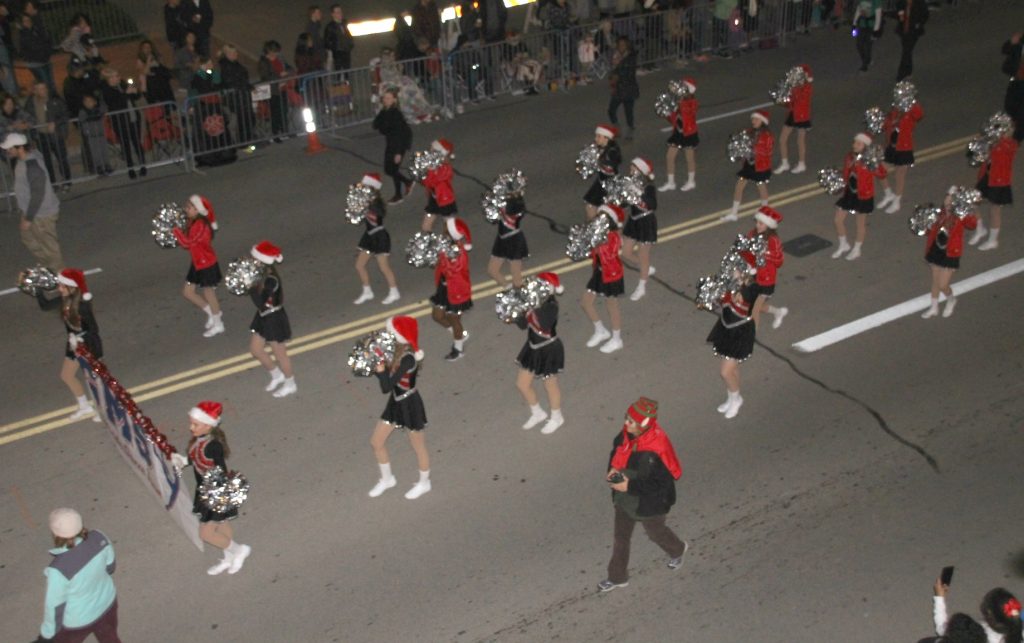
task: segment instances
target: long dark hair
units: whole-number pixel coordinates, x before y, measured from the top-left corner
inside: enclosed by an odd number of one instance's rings
[[[947,622],[945,634],[937,640],[943,643],[986,643],[986,638],[985,631],[981,625],[968,615],[961,613],[954,613]]]
[[[80,537],[84,542],[88,537],[88,530],[84,528],[77,534],[70,538],[66,538],[54,535],[53,539],[55,547],[59,548],[64,547],[71,549],[75,547],[75,540]]]
[[[81,300],[81,291],[77,288],[69,288],[69,294],[63,298],[62,307],[62,317],[70,326],[77,329],[81,329],[81,317],[79,308]]]
[[[224,458],[227,459],[230,455],[230,449],[226,438],[226,434],[220,426],[213,426],[209,433],[210,438],[219,442],[222,446],[224,454]],[[188,443],[188,447],[191,448],[198,438],[193,436]]]
[[[1019,603],[1017,605],[1017,615],[1007,615],[1006,610],[1007,604],[1011,601],[1017,601],[1013,594],[1003,588],[996,588],[989,591],[982,600],[980,610],[985,620],[993,630],[1004,635],[1004,643],[1022,643],[1022,624]]]

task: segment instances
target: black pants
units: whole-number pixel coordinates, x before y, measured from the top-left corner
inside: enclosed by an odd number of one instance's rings
[[[913,71],[913,50],[920,36],[916,31],[905,34],[901,33],[900,36],[902,52],[899,67],[897,73],[897,81],[900,81],[912,75]]]
[[[271,95],[270,105],[272,134],[276,136],[287,133],[286,119],[288,118],[288,97],[284,94]]]
[[[630,129],[634,129],[634,107],[635,99],[622,99],[612,96],[609,103],[608,114],[612,124],[617,124],[618,121],[617,114],[620,103],[624,108],[625,116],[627,125]]]
[[[50,175],[51,181],[57,182],[57,175],[52,161],[56,160],[60,171],[61,178],[64,183],[70,182],[71,172],[65,141],[59,135],[39,132],[37,136],[37,144],[43,156],[45,165]]]
[[[861,71],[867,71],[871,63],[872,59],[873,31],[867,27],[860,28],[859,26],[856,39],[856,48],[861,60]]]
[[[119,114],[111,117],[112,125],[118,140],[120,144],[127,168],[134,168],[133,156],[133,152],[137,155],[140,165],[145,165],[145,157],[140,142],[140,133],[139,124],[131,119],[128,114]]]
[[[401,170],[401,161],[396,163],[394,159],[396,155],[404,156],[405,153],[392,152],[386,150],[384,157],[384,171],[386,175],[392,178],[394,184],[395,196],[400,197],[404,196],[404,185],[412,182],[412,179],[405,176]]]

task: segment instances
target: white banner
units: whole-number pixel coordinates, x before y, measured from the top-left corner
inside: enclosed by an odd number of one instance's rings
[[[107,428],[117,448],[129,466],[155,495],[172,520],[183,530],[190,541],[202,551],[203,543],[200,538],[198,517],[192,513],[192,500],[187,486],[164,452],[158,447],[140,424],[141,414],[129,412],[122,400],[127,401],[129,407],[135,408],[129,393],[122,389],[119,396],[111,387],[111,381],[118,389],[120,386],[99,363],[100,372],[94,369],[87,358],[79,356],[78,361],[99,414]]]

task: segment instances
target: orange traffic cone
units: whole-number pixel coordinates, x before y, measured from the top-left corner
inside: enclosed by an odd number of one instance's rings
[[[309,133],[308,132],[306,154],[309,155],[314,155],[328,150],[329,149],[320,142],[317,132],[314,131]]]

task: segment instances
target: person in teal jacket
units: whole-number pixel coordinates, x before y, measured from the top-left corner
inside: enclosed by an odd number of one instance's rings
[[[62,508],[51,511],[49,523],[56,548],[49,550],[54,559],[44,571],[47,583],[43,621],[37,641],[81,642],[92,633],[100,643],[120,643],[117,631],[117,609],[116,590],[111,576],[115,569],[115,555],[109,539],[100,531],[84,529],[81,515],[73,509]]]

